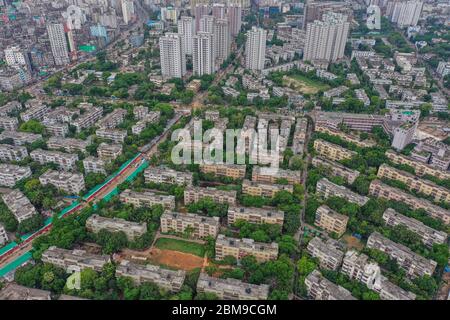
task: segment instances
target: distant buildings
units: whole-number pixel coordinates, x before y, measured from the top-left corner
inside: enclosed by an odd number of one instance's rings
[[[192,17],[185,16],[181,16],[179,20],[178,21],[178,34],[181,35],[182,39],[183,50],[186,55],[192,55],[193,45],[193,37],[195,34],[195,26],[194,21]]]
[[[182,234],[190,230],[190,236],[194,238],[204,238],[208,236],[215,238],[218,234],[220,225],[218,217],[208,217],[190,213],[182,214],[184,213],[170,212],[166,211],[160,218],[161,232],[166,233],[173,232]]]
[[[189,45],[189,43],[183,44],[184,35],[177,34],[173,33],[167,33],[159,39],[161,69],[161,73],[164,78],[181,78],[185,75],[186,71],[186,67],[185,54],[184,47]],[[180,20],[180,23],[184,24],[184,20]],[[188,37],[185,41],[189,41]]]
[[[87,230],[94,233],[98,233],[102,230],[106,230],[110,232],[123,232],[126,234],[128,241],[133,241],[142,236],[147,232],[147,223],[140,223],[129,221],[123,219],[117,218],[109,218],[103,217],[95,214],[86,219],[86,226]]]
[[[366,11],[367,15],[367,18],[366,25],[369,30],[380,30],[381,28],[381,16],[380,7],[376,5],[372,5],[368,6]]]
[[[248,255],[254,256],[258,262],[265,262],[271,260],[276,260],[278,255],[278,244],[274,242],[270,243],[255,242],[253,239],[249,239],[243,238],[243,239],[227,237],[221,234],[217,237],[216,242],[215,250],[216,256],[216,260],[223,260],[226,256],[231,256],[239,260]]]
[[[266,41],[266,30],[253,26],[252,29],[247,32],[247,40],[245,50],[245,65],[246,69],[257,71],[262,71],[264,68],[265,59]]]
[[[97,151],[97,153],[100,159],[104,161],[110,161],[115,159],[119,156],[121,155],[122,151],[123,148],[121,144],[102,143],[98,146]]]
[[[93,157],[92,156],[85,158],[83,161],[83,166],[85,173],[85,174],[92,173],[106,174],[105,166],[105,162],[99,158]]]
[[[265,300],[268,298],[269,290],[269,286],[265,284],[259,285],[246,283],[236,279],[230,279],[232,278],[224,279],[211,277],[202,272],[197,283],[197,293],[211,293],[216,295],[219,299],[228,300]]]
[[[346,16],[338,13],[328,12],[322,16],[322,21],[317,20],[306,25],[306,40],[303,59],[308,61],[321,60],[332,62],[344,57],[344,50],[348,35],[350,25]]]
[[[193,71],[194,75],[200,76],[214,73],[216,69],[215,66],[215,57],[214,38],[214,34],[209,32],[199,32],[193,37]]]
[[[6,130],[1,133],[0,134],[0,140],[9,139],[11,139],[16,146],[20,146],[24,145],[28,143],[30,144],[40,139],[42,139],[42,135],[40,134],[29,133],[25,132],[13,131]]]
[[[70,61],[68,49],[68,45],[65,32],[64,27],[62,23],[51,23],[47,25],[47,30],[53,56],[56,66],[62,66],[69,65]]]
[[[145,265],[134,263],[123,259],[116,269],[116,276],[126,277],[130,277],[136,285],[139,285],[146,282],[154,283],[155,284],[162,289],[172,292],[178,292],[181,288],[185,280],[186,272],[182,270],[174,271],[162,268],[159,266],[149,264]]]
[[[52,246],[43,252],[41,260],[45,263],[49,263],[64,269],[69,273],[78,272],[83,270],[89,268],[95,271],[100,272],[105,264],[110,262],[110,257],[107,255],[97,255],[88,253],[83,250],[70,250],[58,248],[56,246]]]
[[[126,137],[127,137],[127,132],[126,130],[116,129],[98,129],[95,134],[99,137],[105,139],[110,140],[115,143],[122,143],[124,142]]]
[[[396,23],[398,27],[402,28],[410,26],[416,26],[419,20],[422,10],[424,2],[417,0],[402,0],[400,1],[394,1],[389,4],[387,10],[388,10],[387,14],[389,15],[391,22]]]

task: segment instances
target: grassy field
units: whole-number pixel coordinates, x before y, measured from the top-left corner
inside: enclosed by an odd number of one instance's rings
[[[160,238],[155,242],[155,247],[164,250],[172,250],[187,253],[193,254],[198,256],[203,257],[205,253],[205,249],[201,244],[184,241],[183,240],[164,238]]]
[[[331,87],[329,85],[315,80],[310,79],[302,75],[295,75],[287,77],[287,76],[283,78],[283,84],[290,87],[293,84],[294,89],[301,93],[306,94],[315,94],[321,90],[325,91]]]

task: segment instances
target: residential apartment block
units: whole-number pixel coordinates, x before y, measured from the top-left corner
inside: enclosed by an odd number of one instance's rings
[[[23,132],[6,130],[0,133],[0,140],[10,139],[12,140],[14,145],[17,146],[21,146],[26,144],[30,144],[40,139],[42,139],[42,135],[38,134]]]
[[[105,163],[102,159],[91,156],[86,158],[83,161],[83,165],[85,173],[86,174],[93,172],[91,173],[96,173],[105,174],[106,176]]]
[[[318,270],[315,270],[306,277],[305,282],[307,292],[310,297],[315,300],[356,300],[347,289],[337,285],[325,278]]]
[[[325,205],[321,205],[316,211],[315,220],[314,224],[326,230],[327,232],[334,233],[339,237],[345,233],[348,220],[348,216],[343,215],[336,212]]]
[[[337,270],[341,264],[344,254],[343,248],[337,241],[330,238],[325,242],[318,237],[316,237],[309,241],[307,247],[307,251],[311,256],[319,259],[320,265],[324,268],[333,270]]]
[[[96,122],[101,118],[103,111],[104,110],[100,107],[96,107],[90,106],[87,110],[76,119],[75,120],[71,122],[71,125],[75,126],[77,130],[77,132],[79,132],[84,129],[89,128],[95,125]]]
[[[419,235],[423,243],[431,248],[435,243],[439,244],[446,243],[448,236],[446,232],[436,230],[432,228],[427,226],[420,221],[406,216],[401,214],[390,208],[387,208],[383,214],[382,218],[386,224],[393,227],[398,225],[406,227],[409,230]]]
[[[231,191],[221,190],[214,188],[191,187],[187,187],[184,191],[184,203],[187,204],[193,203],[205,198],[209,198],[216,202],[223,204],[235,205],[237,192],[233,190]]]
[[[278,256],[278,244],[274,242],[268,243],[256,242],[252,239],[243,238],[243,239],[227,237],[221,234],[217,236],[215,250],[216,256],[216,260],[223,260],[226,256],[231,256],[239,260],[246,256],[251,255],[255,257],[258,262],[265,262],[271,260],[276,260]]]
[[[28,120],[34,119],[40,121],[44,120],[43,119],[45,114],[49,112],[50,108],[48,106],[41,104],[33,106],[29,109],[28,109],[20,114],[20,118],[25,122],[30,121]]]
[[[359,147],[366,148],[372,147],[376,145],[376,142],[372,140],[362,140],[357,136],[338,130],[323,124],[317,124],[315,127],[315,131],[316,131],[320,132],[339,137],[343,140],[356,145]]]
[[[5,130],[11,130],[13,131],[17,129],[18,125],[18,119],[13,117],[1,117],[0,120],[0,128],[4,129]]]
[[[9,240],[7,233],[3,225],[0,222],[0,246],[2,246],[6,244]]]
[[[335,184],[327,179],[323,178],[317,182],[316,188],[316,192],[326,198],[335,196],[344,198],[348,201],[356,204],[362,206],[369,201],[369,198],[358,194],[354,192],[343,186]]]
[[[176,212],[170,212],[166,211],[160,218],[161,232],[164,233],[174,232],[177,233],[184,233],[188,227],[192,232],[191,236],[195,238],[204,238],[208,236],[215,238],[219,231],[220,225],[218,217],[210,217],[189,213],[184,214]]]
[[[434,197],[435,202],[450,202],[450,191],[443,187],[439,186],[433,182],[426,180],[420,178],[408,172],[397,169],[386,164],[382,164],[379,168],[377,175],[380,178],[395,180],[402,182],[412,191],[416,191],[423,194]]]
[[[2,194],[2,199],[5,204],[14,216],[19,223],[29,218],[38,213],[27,197],[23,193],[16,189],[15,189],[10,192],[6,194]]]
[[[97,233],[104,229],[110,232],[123,232],[126,234],[128,241],[133,241],[142,236],[147,232],[147,223],[140,223],[124,220],[126,219],[115,218],[117,217],[111,218],[104,217],[94,214],[89,217],[86,221],[86,226],[87,230],[93,233]]]
[[[211,293],[217,295],[218,299],[229,300],[265,300],[268,298],[269,290],[269,286],[265,284],[259,285],[246,283],[239,280],[230,278],[226,279],[217,278],[206,275],[208,274],[201,272],[197,284],[197,293]]]
[[[116,144],[102,143],[98,146],[97,151],[97,153],[100,159],[106,161],[114,160],[115,159],[119,156],[121,155],[122,151],[123,148],[121,144]]]
[[[123,143],[127,135],[127,131],[126,130],[116,129],[100,129],[96,130],[96,135],[101,138],[110,140],[114,142],[115,143]]]
[[[36,161],[43,165],[49,163],[54,163],[58,165],[61,169],[68,170],[72,170],[75,166],[78,159],[78,154],[70,154],[57,151],[47,151],[49,150],[36,149],[30,153],[31,158]]]
[[[44,263],[49,263],[62,268],[68,273],[79,272],[87,268],[93,269],[95,271],[100,272],[106,263],[110,263],[110,257],[107,255],[99,255],[91,254],[83,250],[70,250],[59,248],[55,246],[51,246],[43,253],[41,258]]]
[[[369,189],[369,193],[371,196],[384,198],[385,199],[395,201],[402,202],[414,209],[422,209],[430,216],[434,218],[442,221],[446,224],[450,224],[450,211],[435,205],[426,199],[418,198],[401,190],[402,189],[395,188],[383,183],[379,180],[375,180],[371,182]]]
[[[242,193],[248,195],[255,196],[270,197],[270,198],[274,197],[277,193],[281,191],[285,191],[293,193],[293,186],[291,185],[274,184],[266,183],[260,183],[244,179],[242,185]]]
[[[82,174],[78,174],[69,172],[65,172],[52,170],[48,170],[38,178],[40,182],[43,186],[50,184],[54,186],[58,189],[63,191],[69,194],[76,195],[86,188],[85,187],[84,178]]]
[[[342,265],[341,272],[350,278],[358,281],[362,283],[372,290],[380,294],[380,300],[414,300],[416,296],[412,293],[402,289],[389,281],[388,279],[381,275],[381,270],[377,263],[369,261],[369,257],[366,255],[353,250],[351,250],[346,252]]]
[[[414,168],[416,175],[421,176],[426,175],[430,175],[435,177],[439,179],[450,179],[450,172],[438,169],[432,166],[422,162],[416,160],[411,157],[400,154],[395,152],[391,150],[387,150],[385,154],[389,160],[397,164],[404,164]]]
[[[359,171],[350,169],[337,162],[335,162],[319,156],[312,158],[312,165],[316,167],[316,168],[321,167],[331,171],[331,172],[334,176],[338,176],[344,178],[347,182],[347,183],[351,184],[357,179],[360,174]]]
[[[183,172],[174,170],[170,168],[163,166],[158,167],[148,167],[144,172],[145,183],[173,184],[180,185],[192,186],[193,176],[192,172]]]
[[[232,224],[239,220],[244,220],[253,223],[259,224],[263,223],[270,224],[277,224],[282,226],[284,221],[284,212],[270,207],[256,208],[258,207],[245,207],[229,206],[227,216],[228,224]]]
[[[316,139],[314,142],[314,148],[320,155],[333,161],[338,161],[346,159],[352,159],[356,154],[356,152],[346,149],[340,146],[321,139]]]
[[[186,271],[180,270],[175,271],[162,268],[159,266],[148,264],[144,265],[131,262],[123,259],[116,269],[116,276],[127,277],[132,278],[134,283],[137,285],[147,282],[156,284],[160,288],[172,292],[179,292],[185,280]]]
[[[49,291],[22,286],[11,282],[6,285],[0,292],[0,300],[13,300],[17,301],[21,300],[25,301],[26,300],[51,300],[51,292]]]
[[[127,111],[124,109],[118,108],[113,110],[113,111],[97,122],[97,125],[102,129],[111,129],[115,128],[120,124],[122,123],[125,118],[126,114],[127,116]]]
[[[0,160],[5,162],[12,161],[20,161],[24,159],[28,156],[28,153],[26,147],[18,146],[13,146],[6,144],[0,144]]]
[[[252,181],[256,182],[265,183],[277,183],[281,179],[286,179],[289,184],[301,183],[301,171],[286,170],[278,168],[264,167],[254,166],[252,173]]]
[[[228,164],[206,164],[204,163],[199,165],[200,171],[206,174],[211,173],[217,176],[233,178],[235,180],[239,179],[243,179],[245,177],[246,169],[246,165]]]
[[[367,243],[368,248],[376,249],[386,253],[390,258],[395,260],[401,268],[405,270],[410,277],[421,277],[425,275],[432,276],[437,265],[435,261],[427,259],[417,254],[404,245],[394,242],[378,233],[379,232],[373,232],[369,237]]]
[[[175,197],[171,195],[160,195],[155,193],[148,190],[144,190],[143,192],[139,192],[133,191],[129,189],[125,189],[120,195],[120,201],[125,203],[134,205],[136,207],[151,207],[157,205],[162,205],[166,209],[171,210],[175,210]]]
[[[47,147],[50,149],[62,149],[69,153],[72,153],[80,151],[81,152],[86,152],[86,148],[90,143],[90,141],[80,140],[82,139],[66,138],[56,137],[52,137],[48,139],[47,143]]]
[[[8,164],[0,164],[0,186],[14,187],[17,182],[23,179],[30,177],[32,174],[30,167],[26,166],[20,166]]]

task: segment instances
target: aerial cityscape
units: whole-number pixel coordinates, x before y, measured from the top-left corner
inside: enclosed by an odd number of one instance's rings
[[[0,300],[290,300],[299,303],[303,300],[450,300],[450,4],[447,0],[41,0],[0,0]]]

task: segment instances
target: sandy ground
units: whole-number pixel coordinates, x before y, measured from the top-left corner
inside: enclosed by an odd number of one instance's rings
[[[342,238],[346,243],[349,249],[354,248],[361,250],[365,247],[364,246],[360,241],[360,240],[355,237],[348,235],[344,235]]]

